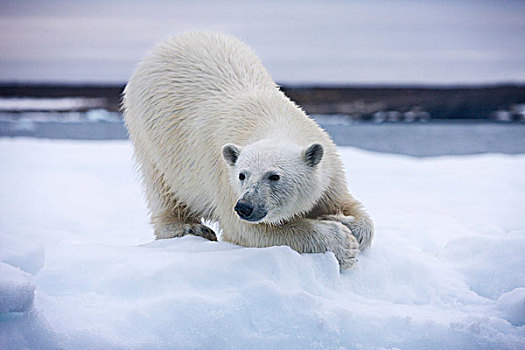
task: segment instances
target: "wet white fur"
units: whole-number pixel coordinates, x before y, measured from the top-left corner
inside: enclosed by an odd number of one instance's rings
[[[125,121],[134,148],[157,238],[166,238],[184,235],[183,225],[198,225],[201,217],[218,221],[223,231],[223,240],[244,246],[261,247],[276,245],[287,245],[300,252],[316,252],[333,251],[344,269],[352,265],[358,253],[358,244],[348,228],[361,234],[361,250],[370,244],[373,234],[372,222],[359,204],[348,194],[341,162],[334,144],[323,130],[281,92],[256,56],[244,43],[229,35],[205,32],[192,32],[172,37],[162,42],[139,64],[126,87],[123,101]],[[290,174],[296,174],[294,193],[299,196],[292,206],[273,211],[267,223],[251,224],[240,219],[233,209],[242,191],[237,184],[239,168],[229,166],[222,156],[222,147],[230,142],[242,148],[238,164],[259,169],[277,167]],[[301,152],[314,143],[322,144],[324,152],[321,162],[305,178],[295,164],[301,160]]]

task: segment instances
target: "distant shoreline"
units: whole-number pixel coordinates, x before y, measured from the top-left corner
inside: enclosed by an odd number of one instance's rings
[[[401,85],[354,86],[350,85],[312,86],[302,85],[292,86],[282,85],[281,90],[305,110],[309,114],[342,114],[359,121],[395,121],[413,118],[417,122],[418,118],[443,119],[489,119],[505,121],[525,121],[525,84],[490,84],[486,85],[445,86]],[[123,84],[92,85],[88,84],[12,83],[0,83],[0,98],[19,97],[50,98],[72,97],[99,98],[105,99],[102,108],[110,111],[119,111]]]
[[[453,87],[449,86],[360,86],[281,86],[282,90],[320,124],[331,136],[337,145],[355,147],[372,151],[423,157],[488,153],[525,154],[525,85],[509,84],[502,85]],[[77,140],[117,140],[127,139],[127,133],[122,121],[120,105],[124,85],[26,84],[0,84],[0,138],[23,137]]]

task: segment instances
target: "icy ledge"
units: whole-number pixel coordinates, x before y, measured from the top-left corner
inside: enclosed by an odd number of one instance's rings
[[[0,235],[0,321],[6,321],[16,317],[32,308],[34,298],[35,286],[34,277],[30,274],[35,274],[43,267],[44,261],[44,252],[43,248],[35,244],[6,235]]]
[[[29,274],[24,272],[19,269],[7,264],[0,262],[0,321],[7,320],[13,317],[17,314],[28,310],[32,307],[34,296],[35,285],[33,277]]]
[[[1,188],[0,232],[10,234],[0,240],[0,262],[7,264],[9,293],[27,276],[36,284],[34,301],[10,299],[5,305],[24,305],[13,319],[0,323],[0,349],[413,349],[522,349],[525,342],[525,272],[525,227],[523,217],[525,156],[487,155],[422,159],[373,153],[349,148],[340,148],[352,192],[365,203],[376,225],[376,236],[370,250],[360,256],[357,266],[341,275],[333,254],[299,254],[287,247],[243,248],[223,242],[210,242],[193,236],[153,242],[144,202],[131,165],[132,150],[128,142],[86,142],[0,139],[0,161],[7,171],[0,172]],[[31,294],[30,282],[21,289]],[[23,273],[35,273],[34,278]]]

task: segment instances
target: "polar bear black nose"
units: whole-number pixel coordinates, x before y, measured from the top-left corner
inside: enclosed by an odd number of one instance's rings
[[[244,202],[237,202],[237,203],[234,209],[240,217],[244,219],[248,219],[251,215],[254,209],[253,206],[250,205]]]

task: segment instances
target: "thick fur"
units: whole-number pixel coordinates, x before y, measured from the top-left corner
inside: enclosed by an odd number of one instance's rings
[[[222,239],[243,246],[260,247],[287,245],[301,253],[333,251],[344,269],[355,263],[359,251],[370,245],[373,234],[372,222],[356,200],[348,193],[341,161],[334,144],[321,128],[281,92],[256,56],[244,43],[229,35],[205,32],[192,32],[172,37],[161,43],[139,64],[126,87],[123,101],[125,122],[135,150],[135,157],[141,174],[156,238],[169,238],[191,233],[215,240],[213,232],[201,224],[201,218],[218,221],[223,231]],[[271,215],[255,224],[241,219],[234,210],[237,200],[249,191],[238,182],[240,163],[256,172],[272,168],[284,172],[282,181],[293,182],[286,210],[272,207]]]

